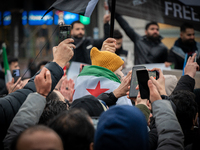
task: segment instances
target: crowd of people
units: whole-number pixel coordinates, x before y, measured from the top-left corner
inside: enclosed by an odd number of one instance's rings
[[[89,37],[85,37],[84,25],[77,21],[73,23],[71,33],[72,37],[60,42],[58,46],[53,47],[53,61],[41,61],[35,71],[36,73],[29,79],[23,80],[20,78],[5,84],[3,71],[0,72],[0,97],[0,149],[11,150],[41,150],[45,149],[58,150],[127,150],[135,149],[140,150],[161,150],[174,149],[199,150],[200,146],[199,142],[200,138],[199,120],[200,100],[200,89],[195,89],[195,78],[196,73],[199,69],[200,57],[199,59],[200,51],[199,45],[194,39],[194,30],[192,26],[188,24],[182,24],[181,29],[180,37],[175,43],[168,56],[168,49],[161,41],[162,37],[159,34],[159,25],[155,22],[148,23],[145,28],[145,36],[139,36],[120,15],[116,13],[116,19],[124,31],[135,44],[134,52],[135,64],[160,63],[164,63],[168,66],[174,63],[176,69],[183,69],[183,64],[186,52],[188,56],[187,62],[184,68],[184,75],[178,80],[176,77],[163,75],[161,69],[155,68],[151,70],[159,72],[158,79],[150,77],[147,83],[150,95],[148,99],[142,99],[139,90],[141,87],[136,87],[138,94],[136,98],[129,97],[130,87],[132,76],[132,70],[125,76],[122,71],[124,62],[120,56],[120,54],[127,56],[128,52],[122,48],[122,35],[119,30],[114,30],[114,38],[108,38],[109,28],[109,15],[104,15],[104,37],[99,40],[94,40]],[[67,78],[63,69],[72,61],[90,64],[86,67],[85,65],[75,81]],[[11,72],[15,69],[19,69],[18,60],[14,58],[8,58]]]

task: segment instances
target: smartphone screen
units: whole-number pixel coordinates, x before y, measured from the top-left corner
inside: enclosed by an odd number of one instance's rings
[[[136,98],[138,94],[138,90],[135,89],[138,84],[138,82],[136,72],[137,69],[143,69],[146,67],[144,66],[134,66],[132,69],[131,83],[130,87],[129,96],[131,98]]]
[[[148,85],[149,75],[147,70],[145,69],[141,69],[143,70],[137,70],[136,72],[138,81],[140,94],[142,99],[149,99],[149,95],[150,93]]]
[[[15,69],[14,71],[13,69],[13,74],[12,75],[14,79],[14,83],[19,79],[20,75],[20,70],[19,69]]]
[[[159,72],[157,71],[148,71],[149,75],[149,77],[153,76],[155,80],[156,78],[156,81],[159,77]]]
[[[64,25],[60,26],[59,36],[59,40],[60,42],[66,39],[71,37],[71,25]]]

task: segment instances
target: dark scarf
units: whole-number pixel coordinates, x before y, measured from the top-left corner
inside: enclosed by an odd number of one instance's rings
[[[122,47],[122,46],[118,49],[117,49],[115,53],[118,55],[120,55],[122,50],[123,50]]]
[[[74,41],[74,44],[77,45],[82,39],[83,38],[79,38],[73,37]]]
[[[190,53],[188,54],[195,52],[197,50],[196,43],[195,41],[194,43],[189,45],[182,42],[181,38],[180,38],[177,40],[176,41],[174,45],[181,48],[185,53]]]

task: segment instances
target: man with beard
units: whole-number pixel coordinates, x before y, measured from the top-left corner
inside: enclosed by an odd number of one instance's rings
[[[73,43],[76,47],[74,50],[74,55],[72,59],[70,60],[73,61],[80,62],[84,63],[91,64],[90,55],[90,51],[92,47],[96,47],[99,49],[100,49],[103,42],[103,41],[109,37],[109,23],[108,23],[110,19],[110,15],[106,14],[105,16],[104,14],[104,36],[102,39],[98,39],[96,40],[90,37],[85,37],[85,27],[80,21],[76,21],[71,24],[72,27],[71,31],[71,35],[74,40],[74,43]]]
[[[126,21],[126,20],[121,17],[121,15],[117,14],[116,13],[115,17],[117,21],[122,28],[130,39],[134,42],[134,64],[136,65],[140,64],[157,63],[164,63],[167,59],[167,54],[168,49],[167,48],[161,41],[162,37],[159,34],[159,27],[157,23],[155,22],[151,22],[146,25],[145,30],[145,35],[143,36],[141,36],[135,32],[133,28],[132,29]]]
[[[200,43],[198,43],[193,39],[195,39],[195,35],[193,26],[192,25],[188,23],[185,23],[181,25],[180,30],[180,38],[179,38],[175,41],[174,45],[171,49],[168,56],[168,61],[166,62],[165,63],[166,66],[170,66],[173,62],[175,66],[174,70],[175,69],[183,69],[184,60],[187,53],[188,57],[192,55],[196,52],[197,54],[196,58],[196,62],[200,65]]]

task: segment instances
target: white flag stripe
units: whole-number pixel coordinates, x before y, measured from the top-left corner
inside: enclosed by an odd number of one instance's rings
[[[90,76],[81,76],[79,77],[78,77],[75,83],[75,92],[73,98],[73,100],[79,98],[83,96],[91,94],[85,89],[95,89],[95,86],[96,88],[98,82],[100,81],[101,85],[101,88],[107,88],[108,90],[108,86],[110,90],[106,91],[106,93],[112,92],[117,87],[120,85],[118,82],[115,82],[106,78],[102,77]]]
[[[5,83],[10,82],[12,81],[12,77],[11,72],[10,70],[6,70],[7,72],[6,76],[5,77]]]
[[[85,15],[83,16],[90,17],[98,1],[99,0],[91,0],[88,4],[85,11]]]
[[[79,76],[76,81],[75,84],[75,92],[73,98],[73,100],[77,99],[86,95],[90,95],[90,93],[85,89],[95,89],[97,85],[97,84],[100,80],[100,88],[103,89],[110,89],[104,93],[109,93],[114,91],[120,84],[120,83],[110,80],[108,78],[92,76],[87,75],[89,76]],[[131,101],[125,96],[122,97],[117,100],[117,105],[132,105]]]

